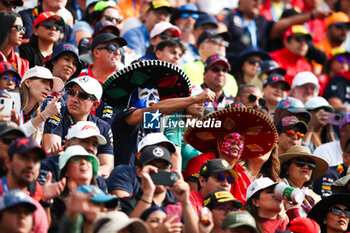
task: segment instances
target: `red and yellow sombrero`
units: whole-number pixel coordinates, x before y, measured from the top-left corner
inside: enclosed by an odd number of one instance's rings
[[[245,145],[241,159],[249,159],[261,156],[265,154],[274,148],[277,142],[278,135],[275,126],[268,116],[249,108],[227,108],[220,111],[214,112],[198,120],[200,122],[188,128],[185,132],[184,137],[185,141],[201,152],[216,152],[217,148],[217,140],[219,137],[232,132],[236,132],[245,136]],[[211,127],[202,127],[208,125]]]

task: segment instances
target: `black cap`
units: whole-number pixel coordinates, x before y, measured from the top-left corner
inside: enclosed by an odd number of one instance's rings
[[[226,41],[229,41],[231,37],[230,33],[228,32],[224,32],[220,33],[216,30],[206,30],[200,35],[197,41],[197,49],[201,43],[208,38],[221,37]]]
[[[196,21],[194,27],[195,28],[204,24],[211,24],[215,26],[217,29],[218,27],[218,21],[214,16],[204,13],[206,14],[200,14],[198,19]]]
[[[224,203],[228,202],[232,202],[233,203],[235,208],[242,208],[242,202],[234,198],[234,196],[228,191],[224,189],[218,189],[214,191],[205,196],[203,204],[204,206],[209,208],[211,210],[216,207],[221,205]]]
[[[141,154],[139,160],[139,165],[147,164],[154,160],[163,160],[169,163],[170,164],[172,164],[171,155],[171,153],[164,147],[156,145],[151,145],[153,146],[148,146],[144,147],[141,151]]]
[[[13,122],[9,121],[7,122],[0,122],[0,136],[2,136],[7,133],[12,132],[17,132],[19,135],[19,137],[24,137],[25,135],[25,134],[21,128],[16,124]]]
[[[94,38],[92,43],[91,48],[93,50],[100,44],[106,43],[107,42],[114,41],[118,42],[119,46],[122,46],[120,47],[127,45],[127,43],[125,39],[121,37],[118,37],[111,33],[101,33]]]
[[[270,84],[278,82],[281,82],[285,87],[285,88],[287,91],[290,90],[290,86],[288,82],[286,81],[285,80],[283,76],[277,73],[272,73],[264,80],[263,85],[263,87],[265,87]]]
[[[211,159],[213,160],[209,160],[203,164],[201,168],[199,173],[201,176],[205,175],[209,175],[213,173],[228,172],[231,174],[232,178],[237,179],[238,177],[238,176],[235,170],[232,169],[227,161],[223,159]]]

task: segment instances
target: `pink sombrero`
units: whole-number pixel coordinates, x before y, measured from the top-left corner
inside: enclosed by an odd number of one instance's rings
[[[272,121],[264,114],[249,108],[227,108],[208,115],[200,119],[201,123],[197,123],[194,127],[189,127],[184,134],[184,140],[196,149],[204,153],[207,152],[216,152],[218,138],[228,133],[235,132],[239,133],[245,137],[245,145],[241,159],[249,159],[261,156],[273,149],[277,142],[278,135],[275,127]],[[222,122],[219,128],[214,126],[219,126],[218,122]],[[205,125],[209,125],[211,127],[202,127]]]

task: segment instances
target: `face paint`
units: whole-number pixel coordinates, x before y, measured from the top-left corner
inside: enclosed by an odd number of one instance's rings
[[[160,100],[158,92],[158,90],[154,87],[150,85],[143,88],[137,87],[131,94],[131,96],[129,102],[129,107],[134,107],[138,109],[147,108],[145,107],[150,107],[150,104],[153,104],[159,102]]]
[[[231,157],[235,159],[239,159],[243,151],[244,147],[244,137],[241,135],[237,133],[229,133],[231,134],[227,134],[222,138],[218,140],[217,147],[218,153],[223,156],[226,156]],[[239,150],[238,153],[231,153],[232,148],[231,150],[233,144],[237,145]]]

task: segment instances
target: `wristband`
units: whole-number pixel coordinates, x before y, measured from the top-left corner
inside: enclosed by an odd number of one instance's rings
[[[139,199],[145,203],[150,204],[152,205],[152,202],[147,201],[141,198]]]
[[[45,123],[46,119],[41,112],[38,114]]]

